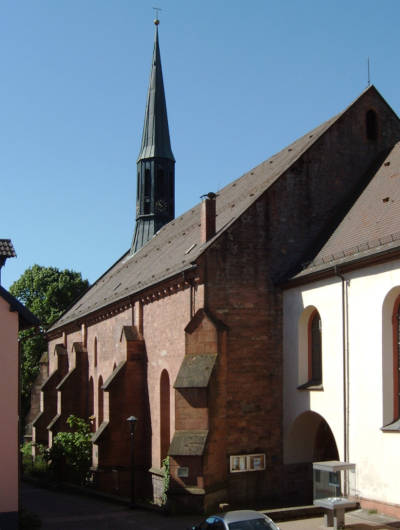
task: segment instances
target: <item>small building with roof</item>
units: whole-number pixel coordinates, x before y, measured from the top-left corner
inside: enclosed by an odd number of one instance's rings
[[[93,450],[94,485],[104,491],[123,496],[131,495],[131,453],[128,418],[135,415],[135,495],[162,500],[164,480],[163,462],[168,456],[171,479],[167,499],[179,509],[208,511],[225,502],[231,505],[312,502],[312,462],[338,459],[357,462],[358,442],[352,446],[353,426],[361,427],[360,418],[349,412],[359,387],[350,383],[356,371],[349,332],[340,340],[345,320],[351,316],[345,302],[346,276],[339,259],[359,259],[362,254],[347,249],[369,243],[372,256],[380,253],[370,242],[377,238],[395,247],[397,239],[386,239],[399,221],[398,200],[389,212],[394,220],[381,222],[386,228],[370,234],[363,215],[378,216],[378,209],[360,209],[357,202],[389,166],[395,175],[400,169],[396,155],[387,158],[400,139],[400,120],[373,85],[368,87],[349,107],[220,190],[204,194],[203,201],[175,219],[174,214],[174,158],[171,150],[156,26],[154,49],[142,142],[138,160],[136,226],[131,247],[49,330],[49,376],[42,386],[41,410],[34,422],[33,441],[51,444],[55,434],[63,429],[71,412],[85,418],[94,417]],[[317,300],[304,305],[303,299],[320,277],[335,283],[331,310],[336,318],[330,331],[337,342],[326,343],[322,313]],[[366,502],[379,501],[383,507],[397,504],[393,482],[380,492],[369,487],[363,477],[357,496]],[[391,433],[379,431],[378,438],[398,448],[392,420],[399,412],[392,402],[381,426],[391,424]],[[353,236],[341,224],[354,214],[360,227]],[[331,292],[328,284],[320,298],[329,307]],[[393,377],[393,367],[385,366],[381,380]],[[381,398],[390,404],[397,383]],[[382,201],[380,213],[395,196],[387,192],[388,201]],[[371,477],[383,472],[378,460]],[[400,270],[398,256],[390,263]],[[386,273],[400,286],[400,277]],[[373,368],[378,369],[379,350]],[[327,256],[342,256],[326,262]]]
[[[4,288],[0,284],[0,360],[1,364],[0,377],[0,422],[1,426],[0,449],[0,527],[5,530],[16,530],[18,526],[19,494],[19,352],[18,331],[40,325],[35,316]],[[16,256],[11,240],[7,239],[0,239],[0,262],[2,267],[7,258]]]

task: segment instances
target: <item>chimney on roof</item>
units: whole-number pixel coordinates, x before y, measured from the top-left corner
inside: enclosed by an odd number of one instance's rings
[[[206,242],[215,235],[216,231],[216,194],[210,191],[209,193],[201,197],[203,200],[201,206],[201,242],[202,244]]]
[[[10,239],[0,239],[0,285],[1,283],[1,268],[4,266],[6,259],[13,257],[17,257],[12,243]]]

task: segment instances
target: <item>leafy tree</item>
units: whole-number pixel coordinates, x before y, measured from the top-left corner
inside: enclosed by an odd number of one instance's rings
[[[58,478],[66,479],[84,485],[87,481],[90,475],[90,471],[92,451],[92,434],[90,424],[81,418],[71,414],[66,421],[71,431],[69,432],[59,432],[54,438],[52,446],[48,451],[48,457],[50,464],[50,468]]]
[[[70,270],[60,270],[54,267],[45,267],[34,265],[25,271],[22,275],[10,288],[10,293],[18,299],[40,320],[41,326],[40,330],[25,330],[20,333],[21,351],[21,392],[22,396],[21,405],[23,418],[29,410],[31,388],[39,370],[39,360],[42,354],[47,348],[45,333],[49,326],[70,306],[72,302],[88,288],[89,284],[87,280],[83,280],[81,274]]]

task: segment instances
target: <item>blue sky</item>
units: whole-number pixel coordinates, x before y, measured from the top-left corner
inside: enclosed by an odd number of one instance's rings
[[[0,238],[12,238],[18,257],[7,261],[2,273],[2,284],[7,288],[32,264],[77,270],[92,283],[129,248],[134,228],[136,159],[139,152],[154,35],[154,5],[161,7],[159,33],[172,146],[176,161],[176,215],[182,213],[199,201],[202,194],[215,191],[344,108],[367,87],[367,60],[370,56],[372,82],[396,112],[400,114],[399,28],[400,0],[185,0],[141,0],[1,0],[0,5],[0,171],[2,187],[0,217]]]

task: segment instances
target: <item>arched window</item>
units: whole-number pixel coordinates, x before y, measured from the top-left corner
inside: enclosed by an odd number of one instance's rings
[[[310,317],[308,329],[308,371],[309,381],[315,384],[322,384],[322,351],[321,328],[321,319],[317,310],[315,310]]]
[[[170,443],[170,384],[168,372],[165,370],[163,370],[160,380],[160,458],[161,462],[167,456]]]
[[[104,413],[104,392],[102,386],[103,388],[103,380],[101,376],[100,376],[98,380],[98,427],[100,427],[103,421]]]
[[[373,111],[372,109],[367,111],[366,116],[366,135],[368,140],[372,140],[373,141],[377,140],[378,134],[378,123],[377,116],[374,110]]]
[[[400,402],[399,404],[400,383],[399,364],[400,348],[399,344],[400,340],[400,285],[396,285],[385,296],[382,306],[382,378],[381,382],[382,394],[382,424],[384,430],[400,430]]]
[[[392,323],[393,321],[393,410],[394,420],[400,419],[400,295],[396,300],[394,307]]]
[[[93,379],[91,376],[89,380],[88,399],[88,416],[89,418],[93,418],[91,421],[91,428],[92,432],[96,432],[96,422],[94,416],[95,415],[94,410],[94,384]]]
[[[144,183],[144,198],[143,213],[145,214],[149,214],[150,212],[151,189],[151,173],[149,168],[145,168]]]
[[[94,367],[97,367],[98,359],[98,352],[97,337],[95,337],[94,340],[94,344],[93,348],[94,354]]]

